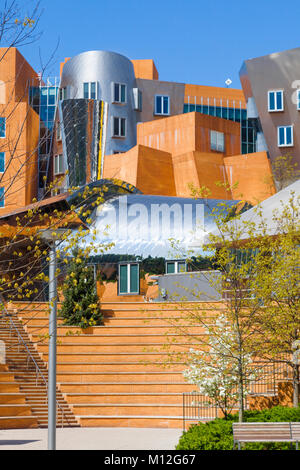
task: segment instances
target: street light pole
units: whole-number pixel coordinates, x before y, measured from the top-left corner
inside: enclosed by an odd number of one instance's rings
[[[48,450],[56,450],[56,353],[57,319],[57,296],[56,273],[56,241],[53,239],[50,244],[49,263],[49,305],[50,309],[49,320],[49,340],[48,363]]]

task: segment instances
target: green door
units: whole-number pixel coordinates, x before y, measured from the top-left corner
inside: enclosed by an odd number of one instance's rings
[[[128,263],[119,265],[119,294],[139,294],[139,265],[136,263]]]
[[[130,264],[130,293],[133,293],[138,294],[139,292],[139,268],[138,264]]]
[[[120,265],[119,285],[119,292],[120,294],[124,294],[128,293],[128,270],[127,265]]]

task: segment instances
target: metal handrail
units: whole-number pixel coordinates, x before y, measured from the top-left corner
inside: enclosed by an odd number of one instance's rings
[[[37,380],[38,374],[39,374],[44,382],[45,385],[48,392],[48,383],[37,363],[27,346],[18,329],[13,320],[8,312],[1,295],[0,296],[0,303],[1,301],[3,307],[4,313],[0,314],[0,316],[7,317],[15,330],[17,334],[19,339],[25,348],[28,356],[31,359],[35,366],[36,370],[36,386],[38,382],[38,378]],[[59,408],[62,414],[62,428],[64,425],[64,420],[65,418],[67,422],[69,422],[67,417],[64,412],[63,409],[58,401],[56,400],[57,407]]]

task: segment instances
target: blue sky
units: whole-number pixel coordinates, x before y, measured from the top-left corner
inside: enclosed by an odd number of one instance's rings
[[[94,0],[41,0],[44,12],[40,21],[40,29],[43,33],[39,43],[24,47],[20,50],[36,71],[40,70],[40,55],[46,63],[59,41],[58,48],[55,53],[55,59],[48,71],[48,75],[58,75],[60,62],[66,57],[71,57],[86,50],[108,50],[120,53],[131,59],[154,59],[161,80],[216,86],[223,86],[228,76],[233,82],[231,87],[241,88],[238,73],[244,59],[263,55],[300,46],[300,31],[299,27],[300,1],[256,0],[249,1],[237,0]],[[25,4],[32,0],[19,0]]]

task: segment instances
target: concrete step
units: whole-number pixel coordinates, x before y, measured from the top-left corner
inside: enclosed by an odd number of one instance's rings
[[[151,382],[138,382],[134,381],[128,382],[123,381],[115,382],[104,381],[100,383],[94,382],[60,382],[60,389],[67,397],[69,393],[86,393],[90,394],[101,393],[150,393],[175,393],[190,392],[195,390],[195,386],[190,384],[179,382],[173,382],[163,381],[156,378],[156,380]]]
[[[117,354],[107,353],[88,352],[70,353],[67,352],[63,353],[57,353],[57,363],[72,363],[76,364],[95,363],[110,363],[142,363],[150,361],[151,362],[163,362],[168,359],[169,353],[165,352],[141,352],[137,353],[133,352],[121,352]],[[48,363],[48,353],[44,353],[43,356],[44,361]]]
[[[215,302],[216,306],[212,307],[211,303],[197,301],[199,302],[101,302],[101,309],[104,313],[108,310],[118,312],[121,310],[141,311],[145,310],[149,311],[153,310],[160,311],[165,311],[170,310],[174,311],[185,310],[193,311],[196,309],[200,310],[205,309],[205,311],[215,311],[217,307],[217,309],[225,308],[225,305],[220,302]]]
[[[173,382],[180,382],[185,383],[181,372],[149,372],[141,371],[143,372],[117,372],[119,373],[111,372],[90,372],[83,374],[80,372],[77,373],[73,372],[57,372],[57,380],[59,383],[66,382],[80,382],[85,383],[92,382],[96,382],[100,383],[109,381],[117,383],[120,382],[155,382],[156,380],[160,381]]]
[[[188,334],[184,335],[176,334],[163,334],[159,335],[156,333],[143,333],[138,334],[126,333],[125,329],[122,334],[120,333],[100,335],[101,334],[93,334],[87,335],[87,334],[75,336],[76,335],[70,336],[57,334],[57,338],[58,344],[74,343],[74,337],[76,337],[76,342],[79,348],[81,348],[81,344],[87,343],[91,344],[93,343],[110,345],[113,344],[141,344],[146,346],[147,344],[152,343],[166,344],[168,340],[167,336],[171,342],[175,340],[180,343],[189,344],[189,348],[198,343],[197,338],[201,339],[202,335],[198,334],[196,335]],[[40,343],[42,340],[44,344],[48,344],[48,338],[42,335],[33,334],[30,339],[35,343]]]
[[[104,404],[109,404],[113,403],[124,404],[132,403],[139,404],[151,404],[158,403],[182,405],[183,400],[182,393],[171,393],[173,392],[165,393],[124,393],[121,392],[117,393],[68,393],[68,402],[73,405],[76,404],[95,404],[99,403]]]
[[[177,428],[182,429],[183,421],[182,416],[173,417],[169,416],[158,416],[154,417],[146,416],[132,416],[130,415],[121,417],[113,415],[108,416],[91,415],[87,416],[77,416],[81,427],[125,427],[148,428]]]
[[[127,326],[97,326],[84,329],[71,326],[58,326],[57,331],[58,337],[63,336],[79,336],[83,337],[96,336],[124,335],[128,336],[133,335],[145,335],[149,334],[158,336],[167,334],[176,335],[188,333],[190,335],[194,334],[197,335],[203,335],[205,330],[202,325],[196,326],[173,326],[168,324],[164,324],[157,326],[153,326],[150,324],[145,324],[138,326],[131,326],[130,324]],[[48,328],[41,325],[32,326],[28,325],[25,328],[29,335],[48,335]]]
[[[182,414],[182,406],[178,405],[168,404],[121,404],[116,403],[112,404],[73,404],[72,407],[75,416],[84,416],[91,415],[96,416],[98,415],[103,416],[107,415],[122,416],[126,415],[137,416],[149,416],[153,417],[158,416],[177,416]]]
[[[140,326],[174,326],[181,324],[186,326],[186,318],[177,315],[172,317],[155,317],[146,315],[138,317],[135,313],[135,316],[121,317],[106,317],[104,320],[104,326],[123,326],[127,327]],[[41,327],[48,328],[49,318],[35,317],[33,318],[23,319],[21,324],[25,327],[29,326],[39,328]],[[62,319],[58,319],[56,324],[60,327],[66,326]]]
[[[98,363],[94,362],[86,363],[71,363],[73,362],[63,363],[57,362],[56,369],[58,374],[63,374],[64,372],[71,373],[71,372],[84,374],[93,373],[109,373],[114,372],[115,374],[119,373],[144,373],[172,371],[173,372],[180,372],[186,368],[185,364],[160,363],[131,362],[112,362]]]
[[[19,429],[36,428],[38,427],[38,423],[36,417],[32,416],[0,416],[0,429]]]
[[[18,404],[7,403],[3,404],[0,404],[0,416],[27,416],[31,416],[31,407],[27,404]]]
[[[5,381],[7,382],[0,382],[0,393],[18,393],[19,391],[19,385],[14,381],[8,382],[10,381]],[[1,381],[1,376],[0,379]]]
[[[20,393],[12,392],[8,392],[4,393],[0,392],[0,405],[4,404],[25,404],[25,395],[24,395]]]
[[[13,373],[9,372],[0,372],[0,383],[7,382],[14,382],[14,380],[15,378]]]
[[[154,337],[152,341],[147,342],[147,344],[135,342],[131,342],[113,341],[107,344],[91,342],[75,342],[73,337],[73,342],[69,341],[58,344],[57,349],[57,354],[74,353],[78,353],[79,351],[83,354],[106,354],[110,353],[121,354],[135,353],[137,354],[150,353],[154,352],[154,353],[162,351],[162,347],[161,343],[156,342]],[[183,342],[170,345],[170,352],[188,351],[192,347],[196,349],[200,345],[197,343],[192,343]],[[38,347],[40,352],[47,355],[48,353],[48,343],[41,343]]]

